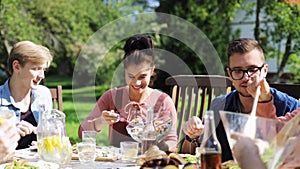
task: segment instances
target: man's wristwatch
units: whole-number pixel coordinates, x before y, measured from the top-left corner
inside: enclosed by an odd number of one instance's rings
[[[192,138],[194,139],[191,138],[187,135],[185,135],[185,140],[189,141],[188,142],[196,144],[198,147],[198,139],[200,138]]]
[[[262,101],[258,101],[258,103],[269,103],[271,100],[272,102],[273,96],[270,96],[272,97],[268,100]]]

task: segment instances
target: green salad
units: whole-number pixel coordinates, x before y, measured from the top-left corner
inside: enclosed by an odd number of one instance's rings
[[[197,160],[196,157],[197,156],[189,155],[184,159],[187,161],[191,163],[196,163]]]
[[[25,160],[21,159],[17,159],[15,160],[6,166],[5,169],[38,169],[38,167],[29,163]]]

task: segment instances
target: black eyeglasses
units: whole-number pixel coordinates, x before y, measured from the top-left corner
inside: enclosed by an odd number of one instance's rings
[[[249,77],[251,77],[252,76],[263,68],[265,64],[264,64],[260,67],[253,67],[245,70],[241,69],[235,69],[237,68],[232,69],[229,67],[228,66],[230,73],[230,74],[233,80],[241,80],[244,76],[245,72],[248,76]]]

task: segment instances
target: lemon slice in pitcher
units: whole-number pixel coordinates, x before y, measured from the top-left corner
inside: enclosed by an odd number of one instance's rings
[[[52,143],[53,147],[60,148],[64,147],[63,146],[61,140],[59,136],[53,136],[52,139]]]
[[[60,137],[58,136],[52,136],[44,138],[44,146],[46,150],[52,152],[55,148],[59,149],[63,147],[61,141]]]
[[[5,119],[1,117],[0,118],[0,125],[4,123],[6,119]]]
[[[52,140],[51,142],[52,138],[50,137],[46,137],[45,139],[44,137],[44,142],[43,143],[46,150],[52,152],[54,148],[52,144]]]

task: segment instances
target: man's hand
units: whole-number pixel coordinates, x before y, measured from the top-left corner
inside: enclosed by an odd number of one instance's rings
[[[291,112],[288,112],[284,115],[286,116],[283,116],[277,117],[278,120],[283,121],[289,121],[290,120],[299,113],[300,113],[300,108],[297,109]]]
[[[270,87],[266,79],[265,78],[259,79],[259,76],[255,76],[254,78],[253,76],[251,82],[249,79],[248,83],[247,90],[250,95],[254,98],[256,93],[256,90],[259,85],[261,86],[260,89],[260,95],[258,101],[261,102],[267,102],[272,100],[272,95],[270,91]]]
[[[199,117],[194,116],[191,118],[184,124],[183,129],[184,133],[187,135],[192,139],[199,137],[201,135],[202,135],[203,130],[204,126],[202,123],[202,122]]]
[[[36,133],[35,134],[37,133],[37,128],[35,127],[31,124],[26,121],[23,120],[17,124],[17,128],[19,133],[21,137],[23,137],[32,133]]]

